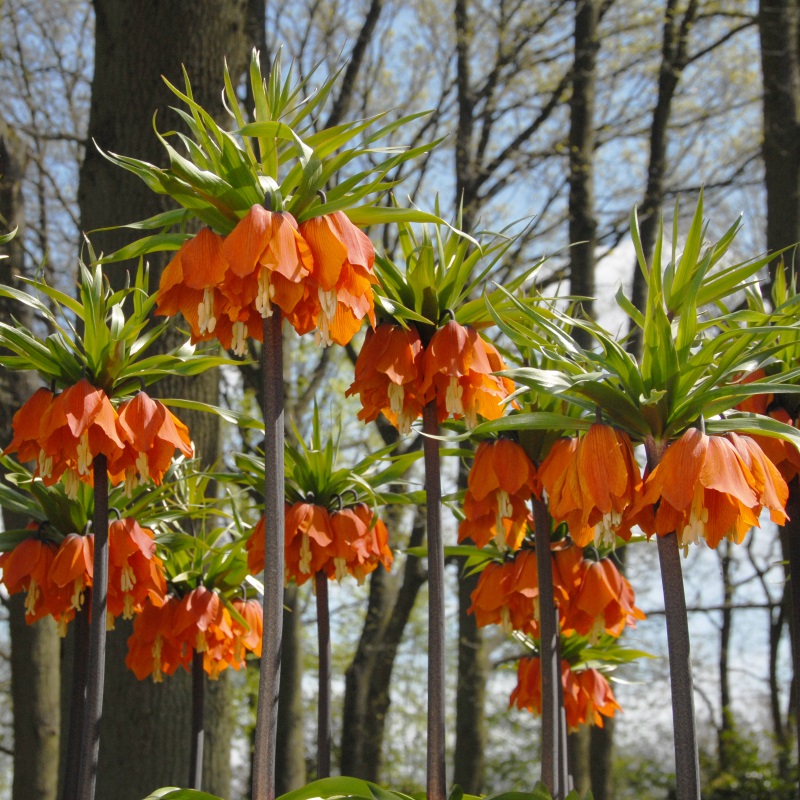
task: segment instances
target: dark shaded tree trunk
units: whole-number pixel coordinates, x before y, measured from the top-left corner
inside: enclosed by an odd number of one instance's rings
[[[475,616],[467,612],[471,605],[471,595],[478,583],[479,574],[465,575],[463,571],[467,558],[458,558],[459,575],[458,592],[458,674],[457,678],[455,738],[453,783],[460,786],[468,794],[480,794],[483,789],[487,735],[485,716],[486,685],[489,671],[488,653],[484,642],[482,630],[477,626]],[[466,490],[470,466],[462,458],[459,463],[458,490]]]
[[[95,61],[88,137],[105,150],[132,156],[158,164],[164,161],[163,147],[152,132],[153,113],[158,110],[157,123],[160,130],[170,130],[180,123],[166,108],[176,100],[160,78],[164,74],[175,86],[182,86],[181,64],[186,66],[196,99],[217,118],[224,117],[220,96],[224,57],[232,74],[237,75],[246,63],[245,0],[179,0],[166,4],[150,0],[132,4],[116,0],[95,0]],[[118,622],[119,630],[109,636],[105,708],[97,787],[98,796],[137,800],[159,786],[183,784],[188,767],[189,751],[190,677],[178,674],[158,685],[139,681],[123,667],[129,626]],[[151,192],[141,180],[104,160],[93,146],[88,148],[81,171],[78,195],[82,229],[86,231],[146,218],[165,209],[170,201]],[[227,680],[208,686],[204,789],[224,796],[230,788],[229,747],[231,728]],[[219,429],[216,420],[188,414],[181,416],[189,426],[198,454],[208,464],[217,458]],[[160,387],[160,394],[217,402],[217,375],[209,373],[189,381],[170,380]],[[90,236],[97,251],[111,252],[127,242],[136,234],[114,231]],[[107,271],[114,286],[122,285],[127,265],[112,265]],[[152,258],[154,282],[166,260]]]
[[[763,84],[763,154],[767,200],[767,247],[771,252],[795,245],[800,239],[800,3],[796,0],[762,0],[759,4],[759,27]],[[797,273],[796,249],[792,248],[782,257]]]
[[[574,789],[578,792],[580,797],[584,797],[591,787],[590,766],[590,730],[588,726],[582,726],[577,730],[569,733],[567,739],[568,758],[570,771]]]
[[[763,153],[767,202],[767,250],[773,252],[789,247],[783,258],[796,274],[797,270],[795,245],[800,239],[800,3],[796,0],[760,0],[758,17],[764,93]],[[796,479],[791,483],[787,512],[793,515],[780,532],[784,562],[788,565],[786,590],[789,595],[790,621],[794,674],[791,696],[796,700],[792,712],[796,726],[795,737],[800,749],[800,716],[798,684],[800,669],[800,598],[794,585],[800,572],[800,542],[797,515],[800,510],[800,487]]]
[[[389,605],[384,594],[387,590],[388,576],[377,570],[372,574],[370,592],[369,629],[376,632],[375,638],[362,634],[356,655],[346,674],[346,689],[341,747],[341,773],[376,782],[380,780],[385,725],[391,701],[390,692],[391,678],[398,648],[418,595],[427,578],[419,559],[408,555],[401,582],[393,604]],[[425,516],[417,510],[408,543],[409,547],[420,547],[425,539]],[[381,626],[375,628],[375,621],[381,607],[390,609]]]
[[[594,113],[597,53],[599,48],[598,32],[599,0],[576,0],[574,36],[574,65],[570,106],[569,155],[569,226],[570,258],[570,282],[572,294],[589,298],[581,302],[584,313],[591,318],[595,284],[595,254],[597,243],[597,223],[594,205],[593,169],[594,155]],[[583,345],[589,345],[590,337],[579,327],[575,332],[576,339]]]
[[[471,594],[477,586],[478,574],[466,576],[462,574],[459,580],[459,604],[458,677],[456,699],[456,734],[453,781],[469,794],[479,794],[483,791],[487,734],[485,718],[485,701],[489,664],[481,629],[477,627],[475,615],[466,613],[471,604]]]
[[[25,595],[21,593],[10,598],[8,605],[11,641],[11,693],[14,710],[14,775],[12,791],[13,800],[56,800],[58,787],[58,766],[60,723],[60,682],[59,678],[60,644],[54,619],[47,617],[31,626],[26,623],[24,607]],[[10,527],[19,524],[10,513],[4,512],[4,523]]]
[[[302,652],[302,633],[297,585],[291,582],[284,590],[284,603],[281,676],[278,716],[278,726],[276,760],[276,793],[280,795],[303,786],[306,782],[306,764],[304,750],[302,680],[303,675]]]
[[[55,800],[58,788],[58,761],[60,730],[60,643],[54,621],[49,617],[31,626],[25,622],[25,594],[17,594],[8,601],[11,650],[11,696],[14,709],[14,771],[12,789],[13,800]],[[21,288],[18,278],[24,271],[24,254],[22,243],[25,221],[22,186],[27,156],[24,146],[0,118],[0,163],[3,174],[0,183],[0,224],[2,230],[18,228],[17,238],[0,248],[8,258],[0,260],[0,283]],[[12,418],[15,412],[40,385],[35,375],[1,370],[0,376],[0,449],[10,442]],[[26,325],[30,322],[18,304],[0,297],[0,318],[10,321],[12,313]],[[2,511],[5,529],[23,528],[31,521],[6,509]]]
[[[642,248],[648,263],[652,256],[665,194],[665,182],[667,170],[667,152],[673,99],[683,71],[689,61],[688,46],[689,34],[697,16],[698,0],[690,0],[683,15],[679,15],[678,0],[668,0],[665,12],[662,42],[662,57],[659,74],[658,91],[650,131],[647,182],[643,201],[638,210]],[[643,309],[647,286],[637,262],[634,266],[634,275],[631,299],[636,308]],[[632,352],[639,352],[641,345],[641,330],[632,325],[630,347]]]

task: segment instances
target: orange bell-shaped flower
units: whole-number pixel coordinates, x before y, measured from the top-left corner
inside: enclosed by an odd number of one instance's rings
[[[388,545],[388,531],[384,523],[378,518],[373,521],[372,511],[365,503],[330,513],[330,528],[333,540],[333,556],[325,567],[328,577],[339,581],[348,574],[356,578],[359,584],[363,584],[367,574],[375,570],[380,563],[388,571],[391,567],[393,555]]]
[[[641,479],[630,441],[625,433],[606,425],[595,423],[581,439],[564,439],[557,441],[539,468],[538,476],[548,495],[550,513],[557,522],[566,522],[574,541],[582,547],[594,541],[597,546],[613,546],[617,536],[630,539],[630,523],[625,513],[637,498],[641,485]]]
[[[133,632],[128,641],[128,651],[125,663],[140,681],[151,675],[154,683],[162,683],[164,675],[172,675],[180,666],[188,670],[193,650],[185,647],[174,635],[173,630],[175,618],[180,602],[178,598],[170,595],[160,607],[146,601],[141,613],[134,615]]]
[[[69,605],[70,593],[62,591],[49,580],[49,571],[58,549],[57,545],[32,536],[21,541],[11,550],[0,555],[1,580],[10,595],[22,591],[26,591],[25,609],[26,621],[30,624],[50,614],[57,616],[64,605]]]
[[[66,632],[66,625],[83,606],[85,597],[85,590],[93,585],[94,534],[84,536],[72,533],[67,535],[60,545],[48,572],[48,580],[58,587],[69,591],[69,604],[56,611],[51,611],[59,624],[59,630],[63,636]]]
[[[297,229],[297,224],[293,216],[286,212],[272,212],[260,205],[254,205],[225,239],[223,250],[230,268],[223,290],[234,319],[241,308],[250,308],[263,318],[271,316],[275,304],[288,316],[304,295],[304,282],[314,268],[314,260],[308,245]]]
[[[415,326],[403,327],[382,322],[374,331],[368,330],[365,340],[355,364],[355,379],[346,392],[346,396],[358,394],[362,407],[357,417],[365,422],[371,422],[382,412],[403,436],[408,433],[414,420],[421,416],[423,407],[421,385],[423,346]]]
[[[110,465],[121,454],[126,446],[118,428],[117,414],[104,391],[93,386],[84,378],[58,395],[46,410],[41,422],[40,433],[41,452],[38,472],[46,485],[52,485],[63,476],[65,489],[69,497],[76,497],[79,480],[90,484],[93,479],[93,462],[95,457],[102,454],[106,456]],[[46,466],[45,470],[41,469],[43,462]]]
[[[132,517],[109,522],[109,566],[107,606],[112,628],[114,617],[122,615],[125,620],[142,611],[146,599],[156,606],[161,606],[165,600],[166,585],[162,561],[155,555],[156,549],[153,531],[143,528]]]
[[[286,583],[293,578],[300,586],[325,567],[334,556],[333,541],[329,512],[324,507],[311,503],[297,502],[288,509],[285,518],[285,575]]]
[[[739,543],[751,527],[758,527],[761,508],[766,505],[780,519],[784,512],[780,502],[785,486],[776,469],[767,467],[748,443],[736,443],[726,436],[709,436],[695,428],[689,428],[667,448],[658,466],[646,477],[642,496],[631,515],[648,535],[677,533],[680,546],[686,550],[689,545],[703,539],[714,549],[724,537]],[[740,454],[740,450],[749,456],[751,465],[760,475],[756,478]]]
[[[500,439],[493,442],[482,442],[478,447],[468,478],[468,484],[463,507],[465,518],[459,525],[459,543],[468,537],[479,547],[483,547],[493,539],[500,550],[518,550],[525,536],[530,516],[528,505],[531,497],[536,491],[536,472],[533,464],[519,445],[507,439]]]
[[[464,419],[468,428],[476,426],[478,414],[487,419],[496,419],[503,414],[503,402],[514,390],[513,381],[493,374],[506,368],[496,349],[469,326],[461,326],[454,320],[450,320],[434,334],[425,350],[423,358],[424,375],[421,388],[424,404],[436,398],[439,422],[449,418]]]
[[[18,460],[23,463],[36,460],[40,474],[45,474],[49,475],[52,471],[52,458],[48,466],[46,462],[47,455],[42,462],[41,429],[41,423],[54,399],[53,393],[46,388],[39,388],[17,411],[14,415],[12,421],[13,438],[9,445],[3,450],[3,455],[17,453]]]
[[[156,297],[156,316],[174,316],[180,312],[190,326],[192,342],[209,340],[215,337],[217,324],[228,304],[220,291],[229,268],[223,249],[223,238],[208,228],[204,228],[195,236],[184,243],[163,271]]]
[[[347,344],[360,327],[365,316],[369,318],[375,328],[374,304],[372,284],[377,282],[373,272],[375,253],[371,240],[350,221],[344,212],[338,211],[309,219],[299,225],[299,231],[308,244],[314,259],[313,278],[317,285],[317,299],[319,306],[317,329],[317,343],[325,347],[334,342],[341,345]]]
[[[110,472],[124,471],[127,487],[131,488],[137,481],[141,484],[151,479],[158,486],[171,463],[176,449],[188,458],[194,455],[188,428],[159,401],[149,397],[143,390],[119,407],[119,426],[127,441],[125,452],[109,467]]]
[[[231,626],[234,637],[231,666],[237,670],[244,666],[246,651],[250,651],[260,658],[262,651],[263,621],[263,610],[261,601],[253,598],[245,600],[236,597],[232,601],[232,606],[245,621],[245,627],[231,614]]]
[[[182,643],[185,649],[204,654],[203,661],[204,669],[211,679],[215,679],[233,661],[234,636],[230,614],[217,592],[202,586],[198,586],[183,597],[177,607],[173,620],[172,633],[177,642]]]

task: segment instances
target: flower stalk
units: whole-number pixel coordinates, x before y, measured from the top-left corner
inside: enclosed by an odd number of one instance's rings
[[[76,797],[81,754],[81,734],[83,722],[87,669],[87,656],[89,645],[89,616],[87,607],[83,607],[75,614],[73,633],[72,683],[71,689],[68,736],[66,752],[64,781],[62,795],[63,800],[71,800]]]
[[[92,618],[89,627],[89,643],[80,763],[76,796],[78,800],[94,800],[99,750],[105,668],[108,567],[108,464],[106,455],[100,454],[93,459],[94,507],[93,527],[94,535],[93,579],[91,597]]]
[[[665,606],[670,673],[676,770],[676,800],[700,800],[699,754],[697,742],[689,632],[679,544],[677,531],[663,536],[656,536]],[[650,472],[659,464],[664,451],[653,439],[647,439],[646,447],[648,465]]]
[[[565,789],[562,780],[560,765],[564,762],[566,754],[562,754],[561,711],[563,704],[560,700],[561,680],[558,613],[555,603],[553,589],[552,562],[550,555],[551,520],[545,502],[533,496],[532,501],[539,587],[541,680],[542,684],[542,716],[541,779],[555,800],[563,800]]]
[[[195,651],[192,657],[192,699],[191,738],[189,772],[189,779],[188,788],[202,789],[202,777],[204,746],[204,715],[205,683],[203,663],[203,653]]]
[[[424,455],[427,523],[429,606],[428,621],[428,734],[427,757],[427,797],[431,800],[444,800],[446,793],[445,754],[445,720],[444,684],[445,670],[444,645],[445,635],[444,612],[444,554],[441,525],[441,484],[439,443],[435,437],[438,433],[438,419],[437,402],[435,398],[426,404],[423,411]]]
[[[318,721],[317,744],[317,779],[330,777],[331,765],[331,651],[328,579],[324,571],[320,570],[316,573],[315,584],[317,616],[318,650]]]
[[[256,731],[254,750],[252,800],[275,800],[275,787],[278,696],[280,680],[284,570],[284,408],[283,387],[282,312],[276,308],[273,314],[263,320],[262,376],[263,382],[263,411],[265,431],[265,530],[263,624],[263,647],[261,659]]]

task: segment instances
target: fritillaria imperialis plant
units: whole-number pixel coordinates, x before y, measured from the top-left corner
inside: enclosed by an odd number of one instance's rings
[[[348,467],[340,465],[338,437],[323,440],[319,411],[315,405],[310,443],[306,443],[295,428],[299,448],[286,443],[285,520],[285,581],[301,585],[313,578],[316,598],[319,648],[317,770],[318,777],[330,776],[331,726],[331,667],[328,581],[353,577],[359,584],[379,566],[389,570],[393,560],[388,531],[384,523],[376,514],[376,508],[389,503],[408,503],[420,500],[418,493],[399,495],[379,491],[381,486],[398,480],[419,456],[418,452],[392,456],[393,446],[389,446]],[[264,548],[265,524],[262,516],[247,540],[248,567],[254,575],[264,571]],[[250,482],[256,485],[263,484],[263,461],[239,454],[236,464]]]
[[[478,332],[490,322],[483,300],[473,298],[512,243],[514,238],[497,236],[480,243],[454,229],[435,228],[434,239],[425,228],[418,239],[410,225],[400,225],[400,241],[404,263],[400,267],[387,258],[377,257],[376,269],[380,282],[377,294],[379,324],[374,332],[369,332],[355,365],[355,379],[346,394],[358,394],[362,407],[358,418],[371,422],[382,412],[402,435],[408,433],[413,422],[422,415],[424,442],[429,600],[428,658],[428,742],[427,793],[434,800],[444,800],[446,783],[444,752],[444,549],[441,530],[441,498],[439,424],[449,420],[464,422],[469,430],[477,424],[479,416],[496,420],[506,411],[504,402],[514,389],[513,382],[496,374],[506,367],[496,347]],[[502,308],[511,305],[496,291],[493,298]],[[527,279],[529,272],[519,277],[510,288],[514,289]]]
[[[770,258],[759,258],[727,266],[724,260],[739,226],[735,223],[718,242],[706,246],[702,195],[680,252],[676,208],[670,257],[665,265],[661,233],[650,265],[642,255],[635,212],[630,229],[648,289],[645,313],[638,311],[619,291],[617,302],[643,334],[643,352],[637,359],[597,324],[568,317],[554,305],[526,303],[507,294],[523,315],[524,322],[493,310],[493,317],[506,335],[524,349],[544,348],[552,361],[549,368],[525,367],[506,373],[535,393],[532,397],[551,396],[590,416],[572,429],[589,431],[575,441],[567,440],[551,457],[558,463],[548,484],[546,463],[541,465],[552,516],[565,521],[576,539],[607,544],[636,525],[657,538],[667,613],[679,799],[699,798],[699,778],[687,626],[679,549],[702,538],[713,548],[723,538],[740,541],[745,531],[757,523],[762,509],[769,509],[773,520],[782,522],[787,491],[783,479],[749,434],[766,435],[800,443],[796,429],[769,417],[736,411],[734,407],[756,392],[791,393],[797,370],[789,370],[778,380],[746,381],[747,376],[766,364],[779,349],[772,337],[781,331],[797,335],[784,306],[771,313],[729,311],[730,296],[752,281]],[[517,429],[553,427],[552,415],[520,414]],[[645,448],[647,467],[641,483],[625,437]],[[584,349],[567,333],[577,323],[594,339],[594,349]],[[595,444],[588,441],[598,417],[616,431],[603,431]],[[494,428],[513,426],[513,418]]]
[[[86,510],[85,524],[60,528],[63,540],[50,538],[40,528],[7,556],[20,587],[27,581],[31,620],[45,608],[64,626],[81,609],[86,590],[91,587],[91,616],[85,677],[85,701],[73,704],[71,760],[79,768],[67,776],[72,794],[80,798],[93,798],[102,703],[106,623],[108,611],[130,613],[145,597],[130,593],[137,570],[150,573],[155,597],[162,590],[150,537],[133,520],[113,525],[109,552],[109,484],[123,486],[129,496],[140,483],[160,484],[177,449],[187,456],[193,452],[187,428],[160,402],[149,397],[144,389],[166,373],[194,374],[225,362],[217,356],[197,355],[191,345],[161,356],[148,353],[165,326],[146,327],[153,301],[147,294],[147,272],[140,266],[133,287],[115,293],[108,289],[96,260],[91,268],[80,264],[77,300],[41,282],[29,281],[31,293],[3,286],[0,293],[29,307],[49,333],[45,339],[23,326],[0,322],[0,363],[4,368],[35,370],[45,384],[16,413],[12,421],[13,437],[3,453],[16,453],[19,461],[35,463],[30,489],[41,499],[46,487]],[[17,568],[23,553],[38,560],[38,568],[27,569],[25,579]],[[76,677],[76,695],[84,691],[80,670]],[[128,560],[138,550],[140,563]],[[82,728],[77,724],[77,715],[83,714]],[[109,590],[109,568],[114,582]],[[73,511],[71,522],[80,522]],[[93,489],[89,499],[85,486]]]
[[[275,757],[282,615],[282,578],[284,558],[282,321],[285,317],[300,335],[313,331],[318,345],[347,344],[366,318],[373,325],[374,247],[357,225],[389,222],[401,216],[419,221],[438,219],[432,215],[375,206],[394,184],[390,173],[400,164],[431,149],[432,145],[382,152],[377,143],[407,123],[411,116],[377,127],[384,115],[316,131],[316,121],[336,82],[336,74],[308,95],[306,86],[282,77],[279,59],[264,80],[256,51],[250,65],[250,85],[254,106],[251,121],[246,121],[229,74],[225,73],[225,94],[235,131],[223,130],[193,98],[188,76],[184,92],[169,85],[186,109],[179,111],[189,133],[174,134],[187,151],[183,156],[159,133],[170,162],[166,170],[127,156],[107,154],[114,163],[139,175],[155,192],[169,195],[182,207],[136,224],[135,228],[161,230],[114,253],[106,260],[117,260],[158,250],[179,248],[160,279],[157,314],[172,316],[180,312],[191,331],[192,342],[217,339],[223,347],[243,356],[250,340],[263,341],[262,358],[265,437],[265,514],[264,639],[253,769],[253,800],[273,800],[275,793]],[[163,231],[195,219],[207,226],[196,235]]]

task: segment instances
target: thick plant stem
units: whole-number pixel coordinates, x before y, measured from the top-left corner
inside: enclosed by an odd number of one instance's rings
[[[319,571],[315,577],[318,641],[318,721],[317,744],[317,779],[330,777],[331,763],[331,652],[328,580],[324,571]]]
[[[265,552],[263,612],[263,647],[260,665],[260,677],[255,740],[254,744],[252,800],[275,800],[275,770],[278,698],[280,679],[284,569],[284,411],[283,390],[282,313],[276,308],[272,316],[265,319],[262,369],[265,434]]]
[[[688,622],[677,533],[657,537],[666,615],[672,701],[676,766],[676,800],[700,800],[699,762],[696,731]]]
[[[108,569],[108,484],[107,459],[105,455],[98,455],[93,460],[94,504],[93,531],[94,535],[93,578],[91,601],[92,615],[89,630],[89,645],[80,762],[77,795],[78,800],[94,800],[99,750],[105,668]]]
[[[77,790],[81,751],[81,733],[83,724],[87,670],[87,660],[89,645],[89,619],[88,608],[84,606],[77,612],[73,621],[73,639],[72,682],[70,700],[70,711],[65,763],[65,770],[62,794],[63,800],[74,800],[77,795]]]
[[[427,525],[429,606],[428,645],[428,697],[427,800],[444,800],[446,793],[445,747],[445,709],[444,686],[445,668],[444,645],[445,634],[444,613],[444,555],[441,525],[441,485],[439,441],[430,437],[438,434],[438,416],[436,400],[432,400],[424,407],[423,418],[424,448]]]
[[[194,651],[192,661],[192,698],[191,739],[188,788],[200,790],[202,786],[202,779],[204,740],[204,721],[205,679],[203,665],[203,653]]]
[[[800,760],[800,479],[796,478],[789,483],[789,497],[786,507],[788,519],[781,532],[781,543],[789,579],[787,583],[790,599],[790,637],[792,652],[794,691],[790,693],[794,701],[793,715],[796,728],[796,746]]]
[[[541,779],[555,800],[562,800],[564,795],[561,777],[561,710],[559,702],[561,677],[558,632],[558,622],[553,590],[552,561],[550,553],[551,523],[548,511],[544,502],[535,497],[532,501],[539,587],[541,679],[542,683],[542,718]]]

